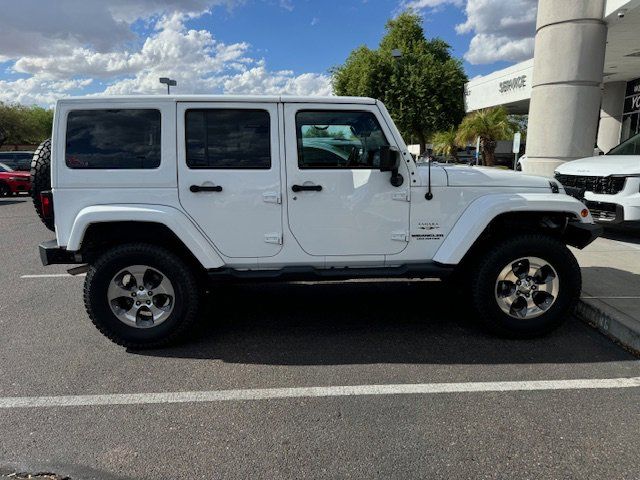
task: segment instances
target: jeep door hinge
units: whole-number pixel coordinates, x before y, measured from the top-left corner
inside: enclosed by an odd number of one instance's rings
[[[409,242],[409,232],[405,231],[395,231],[397,232],[392,232],[391,237],[392,241],[398,241]]]
[[[392,196],[393,200],[410,202],[410,190],[408,189],[403,191],[393,193]]]
[[[268,203],[281,204],[282,200],[281,198],[281,194],[278,192],[266,192],[264,193],[263,194],[263,202]]]
[[[264,240],[266,243],[282,245],[283,241],[283,238],[281,233],[269,233],[264,235]]]

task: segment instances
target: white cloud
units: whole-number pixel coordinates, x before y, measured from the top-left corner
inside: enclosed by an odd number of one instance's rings
[[[400,6],[418,9],[434,8],[445,4],[449,4],[464,8],[466,15],[466,22],[456,26],[456,31],[460,34],[473,33],[469,48],[463,57],[472,64],[482,64],[500,61],[518,62],[533,57],[535,28],[537,9],[537,0],[465,0],[403,0]]]
[[[472,64],[487,64],[499,61],[507,61],[518,62],[523,61],[532,57],[534,48],[534,38],[531,37],[518,39],[502,35],[484,34],[477,34],[470,41],[469,49],[463,57]]]
[[[277,94],[300,95],[330,95],[332,91],[330,80],[326,75],[308,73],[296,76],[290,71],[269,72],[262,60],[258,65],[239,74],[229,76],[223,80],[223,88],[226,93],[233,94]]]
[[[250,57],[250,44],[242,42],[229,44],[217,41],[210,31],[186,28],[186,23],[189,19],[201,16],[207,6],[224,3],[230,6],[244,0],[135,0],[128,3],[123,0],[114,0],[109,3],[111,25],[123,23],[127,28],[119,42],[116,35],[101,49],[79,33],[82,28],[61,36],[48,33],[52,48],[42,49],[40,45],[24,46],[20,55],[15,55],[16,48],[5,49],[0,33],[0,54],[14,60],[13,72],[28,78],[0,81],[0,101],[43,104],[50,105],[58,98],[73,93],[79,93],[88,85],[104,84],[104,94],[160,93],[165,88],[157,81],[160,76],[168,76],[178,81],[177,93],[248,93],[331,94],[330,77],[322,74],[304,74],[296,76],[292,71],[269,71],[264,60]],[[136,42],[122,43],[133,34],[128,22],[165,9],[180,7],[186,10],[166,13],[155,17],[151,34],[138,46]],[[62,0],[61,4],[73,2]]]
[[[474,33],[469,50],[465,55],[465,59],[473,64],[490,63],[500,60],[518,62],[533,57],[534,40],[537,9],[537,0],[468,0],[465,11],[467,16],[466,22],[456,27],[458,33]]]
[[[281,8],[283,8],[289,11],[293,11],[294,9],[293,1],[291,0],[280,0],[280,4]]]
[[[27,105],[36,104],[48,106],[54,104],[57,99],[61,97],[66,96],[73,91],[84,88],[92,83],[92,79],[78,79],[64,80],[54,79],[47,75],[42,74],[27,78],[10,81],[0,80],[0,101],[5,102],[16,102]]]
[[[460,7],[464,5],[464,0],[403,0],[400,5],[401,9],[409,9],[420,10],[428,8],[435,8],[447,4],[453,4]]]
[[[226,5],[230,7],[244,2],[244,0],[59,0],[52,1],[31,0],[12,1],[10,6],[5,6],[0,17],[0,55],[7,58],[25,55],[42,54],[50,54],[71,48],[85,46],[104,53],[125,43],[136,39],[130,29],[130,24],[136,20],[177,11],[185,13],[201,13],[217,5]]]

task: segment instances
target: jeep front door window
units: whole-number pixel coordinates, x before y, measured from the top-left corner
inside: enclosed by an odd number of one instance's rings
[[[380,147],[389,144],[376,118],[370,112],[328,111],[301,111],[296,116],[296,124],[298,148],[298,161],[300,169],[327,168],[373,169],[379,167],[379,155]]]

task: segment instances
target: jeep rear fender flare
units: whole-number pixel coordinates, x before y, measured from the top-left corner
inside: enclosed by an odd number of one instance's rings
[[[215,249],[187,216],[178,209],[162,205],[100,205],[83,208],[75,218],[66,247],[70,251],[79,251],[86,232],[90,224],[110,222],[146,222],[162,224],[171,230],[184,244],[201,264],[205,269],[219,268],[225,265],[225,263]]]
[[[535,193],[515,194],[489,194],[478,198],[469,204],[455,224],[434,256],[434,261],[444,264],[457,265],[492,221],[499,215],[514,212],[557,213],[563,213],[567,214],[583,223],[593,223],[591,215],[582,218],[581,212],[587,208],[578,200],[567,195],[548,193]]]

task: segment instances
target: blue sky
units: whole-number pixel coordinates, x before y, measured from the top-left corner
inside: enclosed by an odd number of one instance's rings
[[[294,9],[278,8],[277,2],[256,3],[249,8],[240,7],[230,11],[220,7],[212,13],[189,23],[193,28],[204,28],[215,32],[218,38],[227,43],[246,41],[252,45],[256,55],[264,56],[273,69],[292,69],[298,73],[307,71],[324,72],[334,65],[342,63],[351,51],[358,46],[364,44],[375,49],[383,35],[386,21],[399,10],[397,0],[337,0],[321,2],[307,0],[295,3]],[[455,56],[462,58],[473,35],[469,33],[460,35],[455,32],[455,25],[465,23],[464,11],[453,5],[445,5],[436,9],[421,12],[424,18],[424,28],[428,37],[441,37],[451,45]],[[465,62],[465,69],[470,77],[493,71],[498,64],[476,65]]]
[[[353,49],[363,44],[375,48],[383,35],[386,21],[405,8],[412,7],[423,16],[426,36],[442,38],[451,45],[453,55],[462,59],[469,78],[484,74],[531,57],[537,2],[533,0],[112,0],[58,0],[52,2],[22,0],[9,5],[0,19],[0,101],[51,104],[61,96],[102,93],[109,94],[154,93],[159,92],[158,76],[171,76],[178,79],[177,93],[266,93],[331,94],[328,70],[333,66],[342,63]]]

